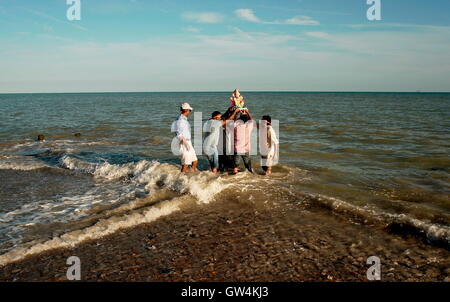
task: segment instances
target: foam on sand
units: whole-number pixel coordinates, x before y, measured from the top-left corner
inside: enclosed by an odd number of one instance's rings
[[[87,162],[67,156],[63,156],[60,161],[60,165],[65,168],[91,174],[100,181],[116,182],[125,178],[127,179],[118,183],[119,187],[131,192],[144,189],[148,192],[148,197],[156,196],[158,192],[169,191],[175,193],[175,198],[164,200],[156,205],[139,202],[139,199],[130,201],[114,210],[108,211],[93,225],[86,228],[72,231],[44,242],[33,241],[15,248],[0,256],[0,266],[26,257],[43,252],[51,249],[73,247],[86,240],[99,238],[113,233],[122,228],[129,228],[144,223],[148,223],[179,210],[181,205],[188,200],[194,200],[199,204],[211,202],[215,195],[230,185],[223,183],[221,178],[208,172],[201,172],[189,175],[181,174],[178,168],[173,165],[160,163],[156,161],[142,161],[120,165],[116,165],[105,162],[96,164]],[[70,198],[66,198],[62,201],[73,204],[77,209],[85,208],[91,201],[83,199],[75,204]],[[82,218],[87,211],[78,211],[81,216],[70,220]],[[92,192],[88,192],[90,196],[95,196]],[[108,213],[113,216],[103,216]]]
[[[334,197],[327,196],[320,194],[307,194],[311,204],[316,203],[316,204],[327,208],[338,214],[354,216],[358,217],[366,223],[369,220],[384,225],[389,229],[394,229],[398,232],[407,233],[413,233],[410,235],[418,236],[430,242],[443,246],[448,249],[450,246],[450,227],[418,219],[406,214],[397,214],[391,213],[369,206],[358,206]]]
[[[132,213],[122,216],[114,216],[105,220],[101,220],[94,225],[85,229],[73,231],[57,237],[45,242],[36,244],[30,247],[18,247],[0,256],[0,265],[5,265],[11,262],[17,261],[26,257],[57,248],[66,248],[73,247],[82,242],[87,240],[100,238],[113,233],[120,229],[129,228],[144,223],[148,223],[179,210],[184,198],[180,198],[173,201],[166,201],[157,206],[152,207],[140,213]]]

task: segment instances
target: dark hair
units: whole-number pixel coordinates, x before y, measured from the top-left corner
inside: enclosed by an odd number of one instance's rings
[[[262,120],[264,120],[268,122],[268,124],[271,124],[271,117],[268,115],[264,115],[262,118]]]
[[[180,108],[181,113],[186,113],[184,112],[190,111],[190,109],[186,109]]]
[[[247,113],[243,114],[244,113],[240,113],[239,119],[240,119],[246,123],[249,119],[249,117]]]
[[[214,111],[211,116],[213,118],[216,116],[222,114],[218,111]]]

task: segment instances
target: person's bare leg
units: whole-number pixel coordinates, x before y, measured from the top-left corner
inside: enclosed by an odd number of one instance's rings
[[[182,165],[181,172],[183,173],[187,173],[188,169],[189,166],[187,165]]]
[[[239,159],[238,155],[234,155],[233,162],[234,160],[233,165],[232,174],[237,174],[239,171],[239,163],[240,157]]]
[[[268,167],[266,173],[268,175],[272,174],[272,168],[270,167]]]
[[[218,172],[218,169],[214,168],[210,170],[212,171],[211,172],[215,174],[219,173]]]
[[[197,167],[198,161],[194,161],[192,164],[192,171],[195,171],[193,172],[197,171]]]

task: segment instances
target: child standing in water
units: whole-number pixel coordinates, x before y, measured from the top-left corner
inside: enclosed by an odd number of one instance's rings
[[[261,135],[266,135],[265,140],[262,136],[260,139],[261,143],[263,144],[262,147],[261,166],[266,175],[272,174],[272,167],[274,162],[274,158],[277,158],[278,154],[278,148],[279,142],[277,138],[276,134],[272,126],[271,116],[266,115],[262,117],[262,123]]]

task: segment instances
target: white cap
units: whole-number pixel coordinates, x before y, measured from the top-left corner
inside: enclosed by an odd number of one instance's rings
[[[188,104],[190,103],[184,103],[181,105],[181,109],[186,110],[193,110],[193,108]]]

